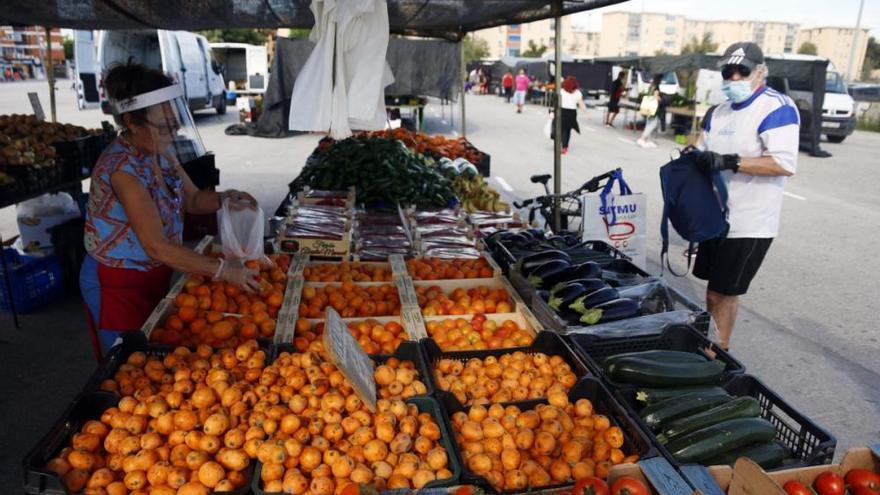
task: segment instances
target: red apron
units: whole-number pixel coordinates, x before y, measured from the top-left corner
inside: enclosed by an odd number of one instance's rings
[[[98,274],[101,290],[101,301],[98,328],[122,331],[138,331],[162,298],[167,294],[172,274],[172,269],[164,265],[145,271],[123,268],[114,268],[98,263]]]

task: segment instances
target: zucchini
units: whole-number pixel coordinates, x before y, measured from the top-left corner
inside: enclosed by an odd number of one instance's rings
[[[655,361],[672,363],[681,362],[686,362],[699,363],[709,361],[706,357],[700,354],[688,352],[669,350],[647,350],[649,351],[632,352],[617,354],[608,357],[603,360],[602,365],[606,372],[610,373],[609,368],[615,362],[623,358],[629,357],[633,357],[650,359]]]
[[[663,432],[657,436],[658,441],[663,444],[681,436],[714,424],[731,419],[741,418],[758,417],[761,411],[760,405],[755,398],[748,396],[742,396],[721,404],[699,413],[670,422],[663,427]]]
[[[688,386],[684,387],[654,388],[645,388],[639,389],[636,393],[636,401],[643,402],[650,404],[656,403],[670,398],[677,397],[687,394],[692,393],[723,395],[728,394],[725,390],[716,386],[712,387],[704,386]]]
[[[696,393],[673,398],[647,406],[640,411],[639,415],[651,430],[657,432],[674,420],[688,417],[731,401],[732,397],[728,395],[701,395]]]
[[[680,463],[702,463],[722,454],[758,442],[768,442],[774,439],[776,435],[776,428],[766,420],[758,418],[739,418],[722,422],[696,431],[678,438],[668,443],[666,447],[675,460]]]
[[[729,451],[707,460],[705,465],[733,465],[738,458],[745,457],[751,459],[765,469],[772,469],[783,464],[785,458],[788,453],[786,448],[776,441],[764,443],[757,443]]]
[[[709,385],[717,382],[726,368],[725,363],[719,360],[714,360],[701,363],[664,363],[642,358],[627,357],[621,359],[615,363],[614,372],[612,376],[615,380],[639,386],[660,386]]]

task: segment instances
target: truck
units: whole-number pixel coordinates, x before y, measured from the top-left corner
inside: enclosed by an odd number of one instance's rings
[[[240,43],[222,43],[210,43],[211,50],[220,67],[220,72],[227,85],[232,83],[236,92],[240,94],[261,94],[266,91],[268,80],[268,52],[265,46]]]
[[[208,42],[204,36],[184,31],[152,30],[113,30],[94,33],[87,31],[77,31],[74,36],[76,87],[80,109],[100,105],[104,113],[110,113],[109,104],[102,86],[102,76],[115,65],[133,61],[162,71],[171,76],[183,86],[185,96],[191,111],[211,109],[222,115],[226,112],[226,91],[219,63],[215,60]]]

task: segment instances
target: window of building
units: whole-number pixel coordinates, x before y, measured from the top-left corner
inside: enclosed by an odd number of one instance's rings
[[[666,27],[665,32],[668,35],[675,35],[676,33],[676,28],[673,26],[668,26],[670,27]]]

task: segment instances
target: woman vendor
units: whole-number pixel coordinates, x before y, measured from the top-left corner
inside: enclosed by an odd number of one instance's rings
[[[84,240],[87,253],[81,270],[80,287],[88,310],[94,345],[106,352],[123,332],[139,330],[154,308],[167,293],[173,270],[202,275],[234,284],[246,290],[259,290],[258,271],[245,267],[241,260],[226,261],[199,254],[182,246],[183,213],[206,214],[216,212],[224,201],[237,208],[254,207],[257,202],[248,193],[231,190],[216,192],[197,189],[176,158],[172,145],[181,126],[193,126],[180,86],[162,72],[135,63],[114,67],[106,75],[103,82],[120,135],[101,155],[91,175],[90,195],[87,208]]]

